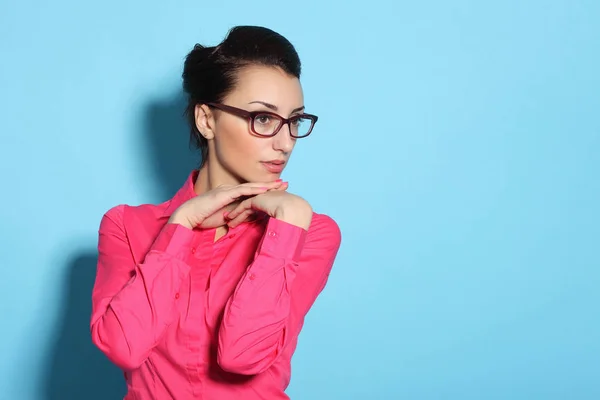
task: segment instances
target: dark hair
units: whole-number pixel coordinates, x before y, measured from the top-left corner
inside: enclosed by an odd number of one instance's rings
[[[219,45],[211,47],[196,44],[193,49],[186,57],[182,76],[183,80],[183,88],[188,97],[188,103],[185,114],[190,126],[190,142],[201,150],[202,164],[206,161],[208,153],[207,140],[201,135],[196,126],[195,119],[195,109],[196,105],[210,102],[219,103],[233,90],[237,82],[237,72],[244,67],[251,65],[260,65],[278,67],[287,73],[299,79],[301,71],[301,63],[298,55],[293,45],[283,36],[267,28],[255,26],[236,26],[229,31],[226,37]]]

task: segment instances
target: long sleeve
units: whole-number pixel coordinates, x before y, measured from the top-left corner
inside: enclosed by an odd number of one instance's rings
[[[92,297],[91,335],[93,343],[117,365],[125,370],[135,369],[143,363],[157,343],[165,329],[173,318],[178,289],[189,272],[189,267],[184,261],[189,251],[193,231],[179,225],[168,224],[163,227],[142,263],[136,265],[123,226],[123,205],[110,210],[103,216],[99,231],[97,272]]]
[[[218,362],[223,369],[240,374],[251,375],[260,373],[270,367],[289,342],[296,339],[306,315],[325,286],[341,242],[341,235],[338,225],[330,217],[314,214],[319,218],[314,218],[308,231],[274,218],[270,218],[261,242],[258,247],[253,261],[244,274],[226,305],[219,332],[218,353]]]

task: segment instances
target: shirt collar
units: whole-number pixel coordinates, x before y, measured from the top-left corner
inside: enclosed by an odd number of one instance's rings
[[[193,170],[189,175],[183,186],[182,186],[168,203],[168,204],[161,217],[170,217],[176,209],[188,200],[196,196],[194,189],[195,182],[198,176],[199,172],[198,170]]]

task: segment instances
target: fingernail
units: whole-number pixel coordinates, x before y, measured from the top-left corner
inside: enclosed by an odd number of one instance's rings
[[[274,182],[278,182],[278,183],[283,181],[281,180],[283,179],[278,179]]]
[[[264,187],[259,188],[262,190],[267,190],[270,188]]]
[[[223,213],[223,217],[226,218],[227,218],[227,217],[229,213],[229,211],[226,211]]]

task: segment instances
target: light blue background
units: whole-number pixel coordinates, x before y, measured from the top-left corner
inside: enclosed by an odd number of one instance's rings
[[[303,62],[307,110],[321,116],[311,140],[300,142],[285,176],[291,183],[290,189],[308,199],[317,211],[332,215],[343,229],[343,244],[329,283],[307,319],[293,363],[293,378],[288,392],[293,399],[476,399],[600,399],[600,60],[600,4],[596,1],[485,1],[359,2],[182,1],[72,2],[3,1],[0,6],[0,166],[2,173],[0,216],[0,399],[116,399],[123,395],[122,377],[90,343],[88,323],[97,229],[103,212],[119,203],[163,202],[182,184],[195,160],[187,148],[187,131],[181,118],[180,77],[183,58],[195,43],[217,44],[233,24],[263,24],[287,36],[297,47]]]

